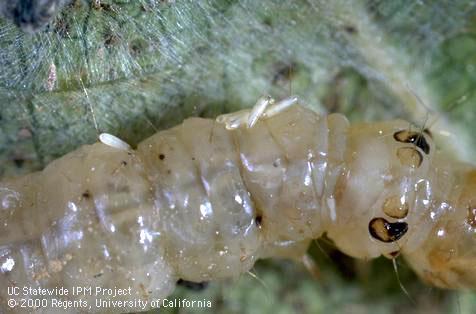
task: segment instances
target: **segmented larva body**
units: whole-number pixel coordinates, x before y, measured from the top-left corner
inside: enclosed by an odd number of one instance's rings
[[[198,282],[238,276],[251,268],[257,259],[276,256],[294,258],[303,256],[310,241],[326,233],[340,250],[354,257],[369,259],[382,254],[391,258],[402,253],[418,274],[431,284],[446,288],[476,288],[476,170],[469,165],[448,160],[437,151],[429,134],[410,131],[408,122],[399,120],[350,126],[345,117],[339,114],[323,116],[297,104],[277,110],[260,108],[215,120],[192,118],[171,129],[160,132],[140,143],[135,151],[120,143],[111,146],[100,143],[84,146],[51,163],[43,171],[0,182],[0,286],[63,287],[90,286],[132,288],[132,295],[122,297],[150,300],[164,297],[171,293],[178,279]],[[6,308],[7,290],[1,288],[2,308]],[[95,296],[69,296],[69,298],[88,298],[93,305]],[[249,125],[241,125],[244,116],[249,121]]]

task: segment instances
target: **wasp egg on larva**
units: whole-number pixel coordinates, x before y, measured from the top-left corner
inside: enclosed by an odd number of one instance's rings
[[[309,243],[325,234],[343,252],[356,258],[369,259],[383,255],[392,258],[401,254],[424,281],[439,288],[476,288],[474,237],[476,170],[472,165],[450,160],[436,149],[433,140],[426,132],[412,132],[405,121],[399,120],[351,125],[342,114],[321,115],[301,105],[295,96],[275,103],[270,97],[262,97],[252,109],[221,116],[216,119],[189,118],[178,126],[157,133],[139,144],[135,150],[114,135],[101,134],[100,142],[82,147],[50,163],[43,171],[2,181],[0,185],[0,287],[62,287],[93,286],[107,289],[131,287],[131,295],[124,295],[124,301],[163,299],[173,291],[176,283],[201,282],[237,277],[249,271],[258,259],[273,257],[299,258],[305,256]],[[82,300],[94,305],[95,295],[81,295]],[[7,290],[1,290],[2,309],[6,309]],[[80,296],[70,295],[69,300],[78,301]],[[138,307],[127,310],[145,310]]]

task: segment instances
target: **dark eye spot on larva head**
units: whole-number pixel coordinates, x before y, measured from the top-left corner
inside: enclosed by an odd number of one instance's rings
[[[163,154],[159,154],[159,158],[160,160],[164,160],[165,159],[165,155]]]
[[[404,222],[400,222],[390,223],[386,219],[378,217],[380,218],[375,218],[370,221],[368,228],[370,233],[372,237],[378,240],[386,243],[393,242],[398,240],[407,232],[408,228],[408,224]]]
[[[407,167],[417,168],[421,165],[423,161],[423,157],[421,153],[416,149],[413,147],[401,147],[397,149],[397,156],[403,166],[409,166]]]
[[[89,199],[91,196],[90,192],[87,190],[84,192],[83,191],[82,197],[86,199]]]
[[[186,280],[180,279],[177,281],[177,285],[182,286],[188,289],[195,291],[200,291],[204,289],[208,286],[208,282],[194,282]]]
[[[414,132],[406,130],[402,130],[395,133],[394,134],[394,139],[399,142],[407,143],[411,143],[420,148],[425,154],[429,154],[430,148],[429,144],[428,143],[425,138],[424,134],[419,132]]]

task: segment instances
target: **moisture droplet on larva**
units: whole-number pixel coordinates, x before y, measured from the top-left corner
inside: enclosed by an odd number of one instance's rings
[[[407,202],[405,201],[404,197],[396,196],[396,195],[390,197],[386,199],[383,205],[383,209],[384,213],[390,217],[398,219],[401,219],[407,216],[409,210],[409,206]]]

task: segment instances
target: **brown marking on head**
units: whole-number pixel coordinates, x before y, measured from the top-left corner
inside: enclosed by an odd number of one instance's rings
[[[408,204],[404,199],[402,203],[402,197],[396,195],[394,196],[388,197],[385,201],[383,205],[383,212],[390,217],[397,219],[401,219],[406,217],[408,213],[409,209],[409,205]]]
[[[421,165],[423,161],[423,157],[421,153],[416,149],[413,147],[401,147],[397,149],[397,156],[403,166],[407,166],[413,168],[417,168]]]
[[[405,130],[401,130],[394,133],[394,139],[399,142],[406,143],[411,143],[420,148],[425,154],[429,154],[430,150],[430,146],[426,140],[426,139],[423,133]]]
[[[408,224],[404,222],[398,222],[392,223],[383,218],[379,217],[372,219],[369,223],[368,228],[370,233],[372,237],[380,241],[387,243],[394,242],[400,239],[407,232],[408,228]]]

